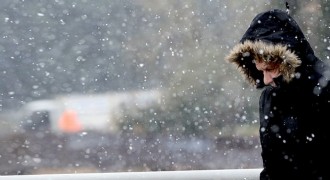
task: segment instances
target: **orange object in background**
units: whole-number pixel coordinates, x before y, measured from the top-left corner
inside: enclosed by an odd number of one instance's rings
[[[82,130],[82,126],[79,121],[76,112],[71,110],[66,110],[61,116],[59,120],[59,127],[63,132],[70,133],[74,133],[78,132]]]

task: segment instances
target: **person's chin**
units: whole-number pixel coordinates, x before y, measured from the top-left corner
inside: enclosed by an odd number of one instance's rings
[[[272,83],[265,83],[265,86],[269,86],[276,87],[276,83],[274,82],[270,82]]]

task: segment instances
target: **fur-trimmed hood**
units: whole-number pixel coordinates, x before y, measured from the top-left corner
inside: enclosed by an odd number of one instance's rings
[[[262,72],[257,70],[254,62],[257,57],[262,58],[267,62],[276,61],[280,63],[280,71],[284,82],[290,82],[294,79],[299,79],[304,76],[305,78],[310,72],[310,67],[314,66],[317,61],[320,61],[315,56],[313,51],[295,20],[285,12],[280,10],[275,9],[275,10],[268,11],[258,14],[254,19],[240,41],[240,43],[235,46],[226,57],[226,60],[235,64],[249,82],[259,88],[264,86],[263,81],[263,76]]]
[[[272,60],[272,62],[277,62],[281,65],[279,67],[279,71],[283,76],[283,80],[286,82],[290,82],[295,76],[296,68],[301,65],[301,61],[296,54],[283,45],[279,44],[276,45],[270,44],[260,41],[253,42],[248,40],[240,44],[236,45],[229,54],[226,58],[229,62],[235,63],[243,74],[247,79],[248,81],[254,85],[259,84],[263,81],[263,75],[256,68],[254,64],[254,59],[263,59],[267,62],[271,62],[269,61]]]

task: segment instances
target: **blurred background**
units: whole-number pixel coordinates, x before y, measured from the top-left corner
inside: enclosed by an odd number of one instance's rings
[[[242,0],[238,1],[224,0],[170,1],[126,0],[100,0],[96,1],[78,0],[67,1],[63,0],[2,0],[0,6],[0,144],[0,175],[93,172],[192,170],[242,168],[260,168],[261,164],[258,131],[258,100],[260,92],[247,84],[235,67],[225,62],[224,57],[239,40],[257,13],[274,8],[285,10],[285,1],[257,0]],[[289,2],[291,14],[297,21],[320,59],[328,63],[330,51],[330,6],[328,0],[290,0]]]

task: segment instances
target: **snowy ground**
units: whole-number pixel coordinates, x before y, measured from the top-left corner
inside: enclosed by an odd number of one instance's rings
[[[1,138],[0,157],[0,175],[15,174],[34,174],[57,173],[94,172],[144,171],[189,170],[223,169],[242,168],[260,168],[261,164],[259,143],[257,138],[214,139],[198,138],[186,138],[169,136],[158,136],[142,137],[126,135],[119,135],[115,136],[111,135],[92,133],[83,133],[85,134],[75,135],[58,136],[50,134],[19,134]]]

